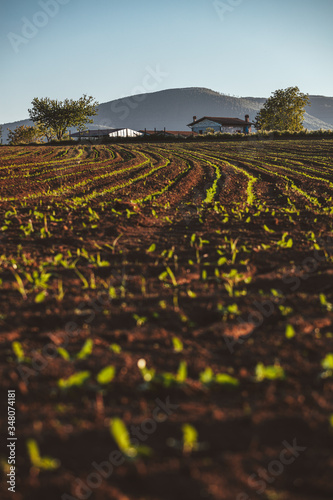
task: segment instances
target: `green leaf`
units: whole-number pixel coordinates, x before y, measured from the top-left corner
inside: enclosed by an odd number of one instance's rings
[[[17,358],[17,361],[20,363],[25,361],[25,357],[23,349],[21,343],[17,341],[14,341],[12,344],[12,348]]]
[[[57,351],[63,359],[68,361],[69,359],[70,361],[70,356],[67,350],[61,347],[57,348]]]
[[[173,337],[172,339],[173,347],[175,352],[181,352],[183,349],[183,344],[181,340],[177,337]]]
[[[176,377],[177,382],[179,383],[183,383],[186,381],[187,377],[187,365],[185,361],[181,361],[179,365],[178,371]]]
[[[156,249],[156,245],[154,242],[149,248],[147,251],[147,253],[154,252]]]
[[[274,365],[266,366],[265,367],[263,363],[258,363],[255,370],[256,380],[260,382],[266,379],[269,380],[274,380],[278,379],[282,380],[285,379],[285,373],[283,369],[280,365]]]
[[[35,303],[42,303],[45,299],[47,295],[47,292],[46,291],[42,291],[36,295],[35,299]]]
[[[87,339],[84,344],[82,348],[76,356],[76,359],[84,360],[85,359],[92,353],[93,347],[93,343],[92,339]]]
[[[285,335],[287,339],[291,339],[291,338],[295,337],[296,333],[293,326],[289,324],[288,324],[286,328]]]
[[[98,374],[96,378],[98,383],[102,385],[104,385],[110,383],[113,379],[116,373],[116,370],[114,366],[110,366],[103,368]]]
[[[214,377],[213,370],[209,367],[207,367],[204,371],[199,374],[199,380],[204,384],[210,384],[214,381]]]
[[[88,371],[81,371],[83,372],[78,372],[66,379],[59,379],[58,382],[58,386],[62,389],[68,389],[72,387],[79,387],[83,385],[90,377],[90,372]]]
[[[137,455],[137,450],[131,445],[130,436],[126,427],[123,421],[119,418],[113,418],[110,422],[110,430],[111,434],[118,446],[121,451],[126,455],[133,458]]]
[[[189,424],[183,424],[182,426],[183,438],[183,453],[188,454],[198,448],[198,433],[196,429],[192,426]]]
[[[112,350],[115,354],[119,354],[122,350],[120,346],[121,345],[119,345],[115,343],[114,343],[110,345],[110,350]]]
[[[328,353],[324,359],[323,359],[321,363],[322,367],[326,370],[333,370],[333,353]]]
[[[275,231],[267,227],[267,225],[264,225],[263,227],[266,232],[271,233],[275,233]]]
[[[49,470],[54,470],[60,468],[60,461],[56,459],[46,456],[41,458],[37,442],[33,439],[29,439],[26,444],[31,464],[36,468],[40,469]]]
[[[218,373],[215,377],[215,381],[217,384],[233,386],[239,386],[239,380],[227,374],[222,373]]]

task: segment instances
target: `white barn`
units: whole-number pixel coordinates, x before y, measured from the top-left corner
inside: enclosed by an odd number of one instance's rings
[[[246,134],[251,133],[251,128],[253,123],[249,121],[249,115],[245,115],[245,120],[237,118],[211,117],[206,116],[197,120],[196,116],[193,117],[193,122],[188,125],[194,133],[203,134],[208,132],[212,130],[215,132],[228,133],[232,134],[235,133],[244,133]]]
[[[103,137],[134,137],[143,135],[142,133],[128,128],[110,128],[112,129],[107,129],[87,130],[87,131],[71,133],[70,136],[71,138],[80,139],[99,139]]]

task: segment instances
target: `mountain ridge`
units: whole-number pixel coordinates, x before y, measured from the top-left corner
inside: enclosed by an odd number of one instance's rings
[[[89,128],[131,128],[137,130],[149,129],[188,130],[187,125],[192,122],[194,115],[198,118],[205,116],[219,116],[243,118],[248,113],[252,122],[266,100],[264,97],[238,97],[225,94],[203,87],[186,87],[184,88],[176,88],[129,96],[101,103],[98,108],[98,114],[94,118],[94,123],[89,125]],[[333,129],[333,97],[310,95],[311,107],[306,105],[306,113],[304,119],[304,127],[310,130],[322,129]],[[29,125],[33,123],[28,119],[3,124],[3,142],[7,141],[7,128],[12,130],[20,125]]]

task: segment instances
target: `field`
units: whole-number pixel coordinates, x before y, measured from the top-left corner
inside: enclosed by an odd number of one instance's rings
[[[186,144],[182,143],[11,147],[0,147],[0,224],[1,458],[2,483],[1,498],[20,500],[110,500],[325,500],[333,498],[332,471],[333,419],[333,286],[333,141],[329,140]],[[7,390],[16,390],[15,408],[16,464],[16,494],[8,491]]]

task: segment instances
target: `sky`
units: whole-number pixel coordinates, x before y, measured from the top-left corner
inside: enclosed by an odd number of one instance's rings
[[[162,90],[170,88],[204,87],[223,93],[238,96],[268,97],[277,89],[297,85],[303,93],[333,96],[333,32],[332,28],[333,0],[91,0],[0,0],[0,55],[1,65],[0,88],[0,124],[27,118],[33,97],[49,97],[53,99],[78,98],[84,94],[91,95],[100,103],[135,94]]]

